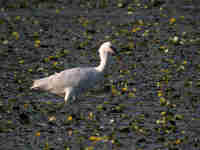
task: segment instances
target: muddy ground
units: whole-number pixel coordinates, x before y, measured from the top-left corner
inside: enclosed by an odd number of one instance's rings
[[[121,0],[117,1],[105,0],[79,0],[69,1],[61,0],[57,1],[51,0],[1,0],[0,5],[0,134],[0,150],[77,150],[97,150],[101,149],[110,150],[200,150],[200,21],[200,6],[198,0],[184,0],[180,1],[166,0]],[[99,64],[98,47],[104,41],[112,41],[119,52],[119,56],[114,56],[105,76],[107,79],[69,105],[63,107],[63,98],[44,92],[29,90],[33,80],[50,75],[68,68],[79,66],[95,66]]]

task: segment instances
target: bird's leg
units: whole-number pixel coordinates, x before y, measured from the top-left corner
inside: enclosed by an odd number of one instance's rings
[[[69,104],[68,106],[66,105],[68,101],[68,100],[71,96],[72,88],[67,88],[63,91],[65,92],[64,103],[63,101],[61,112],[65,112],[66,106],[68,109]]]
[[[72,88],[66,88],[65,91],[65,99],[64,97],[65,105],[70,97],[72,90]]]
[[[72,96],[72,102],[76,101],[76,96]]]

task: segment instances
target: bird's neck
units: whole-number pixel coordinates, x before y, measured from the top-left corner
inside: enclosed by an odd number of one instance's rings
[[[100,55],[100,61],[101,59],[99,66],[96,67],[96,70],[100,72],[104,72],[105,69],[107,65],[108,55],[107,53],[104,53],[104,55]]]

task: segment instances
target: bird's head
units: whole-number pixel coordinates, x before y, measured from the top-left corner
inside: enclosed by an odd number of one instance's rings
[[[113,47],[111,42],[109,40],[108,42],[104,42],[100,47],[99,51],[100,55],[102,53],[106,53],[117,54],[116,49]]]

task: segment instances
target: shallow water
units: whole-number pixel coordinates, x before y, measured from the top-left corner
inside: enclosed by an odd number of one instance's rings
[[[64,1],[11,1],[0,2],[1,11],[0,16],[0,128],[0,149],[52,149],[56,150],[67,149],[73,150],[82,149],[86,150],[109,149],[117,149],[124,150],[134,149],[153,150],[157,149],[164,150],[193,150],[200,149],[199,124],[200,115],[199,110],[200,85],[199,78],[200,64],[199,54],[199,13],[198,1],[148,1],[107,1]],[[41,78],[66,69],[79,66],[95,66],[100,62],[96,51],[102,41],[112,41],[119,52],[120,58],[114,57],[113,62],[121,61],[123,63],[112,63],[111,69],[107,71],[104,83],[95,87],[89,93],[79,97],[77,101],[63,107],[59,104],[64,102],[63,98],[47,93],[29,90],[33,79]]]

